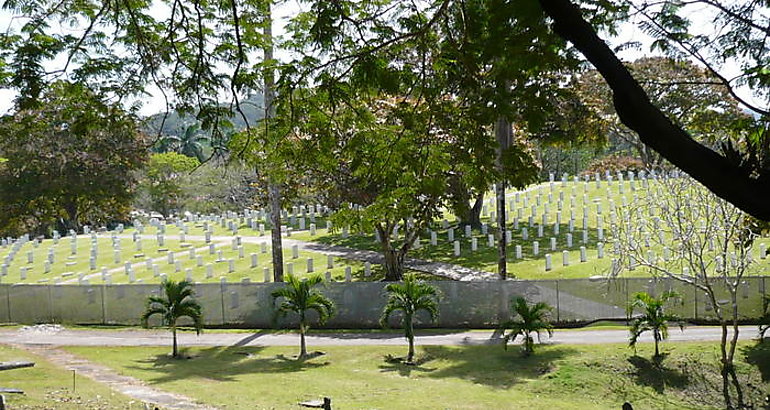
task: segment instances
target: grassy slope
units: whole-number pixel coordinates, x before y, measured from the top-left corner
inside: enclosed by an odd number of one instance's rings
[[[267,247],[266,252],[262,254],[260,244],[244,244],[244,258],[239,258],[239,253],[229,245],[216,248],[215,254],[210,254],[206,244],[202,242],[188,242],[192,248],[198,249],[194,254],[203,258],[203,266],[198,268],[196,258],[190,258],[189,248],[181,248],[179,240],[166,239],[164,246],[171,252],[175,252],[175,261],[181,261],[180,272],[175,272],[176,266],[168,263],[167,252],[158,252],[157,240],[143,240],[142,252],[137,252],[131,239],[121,239],[122,256],[121,263],[115,264],[110,238],[100,238],[97,262],[97,270],[90,270],[88,261],[90,254],[90,239],[80,238],[77,242],[77,255],[70,255],[70,239],[62,239],[55,248],[55,262],[50,273],[44,273],[44,264],[50,247],[54,246],[52,240],[45,240],[36,248],[30,243],[24,245],[16,255],[8,270],[8,276],[2,278],[3,283],[53,283],[57,278],[61,281],[76,279],[80,273],[87,275],[101,273],[101,266],[111,270],[117,268],[120,272],[111,272],[112,283],[129,283],[129,278],[124,270],[125,262],[131,262],[135,273],[135,279],[144,283],[154,283],[160,281],[146,265],[146,260],[161,258],[153,263],[158,265],[160,273],[164,273],[174,279],[184,279],[186,269],[191,269],[194,282],[218,282],[223,275],[230,282],[238,282],[245,278],[249,278],[254,282],[261,282],[264,278],[264,268],[269,266],[272,276],[271,247]],[[292,248],[284,248],[284,264],[292,263],[295,274],[303,276],[307,275],[307,259],[312,257],[315,274],[330,271],[334,280],[341,281],[345,279],[345,267],[350,266],[355,280],[363,279],[363,263],[341,258],[334,258],[334,269],[327,269],[327,257],[321,253],[306,251],[299,251],[297,259],[293,259]],[[235,263],[235,271],[229,274],[227,262],[216,262],[220,249],[224,260],[233,259]],[[258,264],[256,268],[251,268],[250,253],[258,254]],[[206,264],[213,264],[213,278],[206,278]],[[29,267],[26,280],[20,280],[20,267]],[[34,259],[32,264],[27,263],[27,252],[31,249],[34,253]],[[101,274],[88,280],[93,284],[102,283]],[[1,258],[7,253],[9,249],[3,249],[0,253]],[[64,262],[73,262],[72,266],[66,266]],[[137,253],[142,253],[142,257],[133,257]]]
[[[645,195],[640,183],[636,183],[637,190],[632,192],[630,182],[625,181],[622,195],[618,183],[603,181],[599,189],[594,182],[553,183],[553,192],[549,183],[533,186],[528,193],[521,193],[517,203],[514,196],[508,197],[515,207],[508,212],[512,219],[521,213],[519,230],[513,232],[513,240],[508,249],[509,260],[508,269],[513,276],[523,279],[557,279],[580,278],[606,274],[610,265],[610,246],[605,246],[605,257],[598,260],[596,245],[598,241],[597,208],[601,204],[605,228],[605,235],[609,235],[609,200],[613,200],[617,208],[622,207],[624,195],[628,204],[633,203],[633,194]],[[109,238],[103,236],[99,241],[99,252],[97,267],[121,268],[126,261],[133,261],[136,277],[146,283],[158,281],[144,265],[147,258],[164,257],[164,260],[156,262],[163,273],[175,278],[183,278],[185,268],[192,268],[194,280],[202,282],[218,281],[221,275],[231,282],[247,277],[254,281],[263,281],[263,268],[270,265],[270,253],[262,253],[258,244],[244,244],[245,258],[239,260],[237,251],[231,249],[229,242],[222,248],[224,259],[236,259],[236,272],[228,275],[226,262],[215,263],[215,255],[209,255],[208,251],[197,252],[208,263],[214,263],[213,279],[205,279],[205,267],[197,267],[195,261],[188,258],[186,250],[177,259],[182,261],[182,272],[174,273],[174,266],[166,263],[165,253],[159,253],[156,239],[143,240],[142,257],[134,258],[134,254],[139,253],[130,239],[121,239],[122,263],[115,264]],[[80,237],[77,242],[78,251],[76,256],[70,255],[70,238],[62,238],[56,248],[56,261],[51,274],[43,274],[43,264],[52,241],[46,240],[35,250],[29,243],[17,254],[3,282],[18,283],[35,283],[46,278],[50,284],[56,276],[68,271],[75,274],[67,279],[77,277],[77,273],[96,273],[89,269],[90,238]],[[478,242],[478,251],[471,252],[471,239],[455,228],[455,239],[461,242],[461,256],[453,256],[453,245],[448,240],[447,232],[438,220],[433,228],[438,233],[438,244],[431,247],[429,234],[423,234],[421,249],[410,251],[410,257],[448,262],[490,272],[496,272],[496,248],[487,246],[487,237],[477,230],[472,233]],[[351,235],[346,238],[341,237],[340,232],[330,233],[325,229],[326,219],[318,217],[315,222],[319,228],[313,236],[307,230],[293,233],[290,238],[295,239],[348,246],[353,248],[380,251],[372,235]],[[299,260],[292,261],[290,249],[284,249],[285,262],[294,262],[295,273],[305,275],[306,258],[313,257],[316,272],[326,272],[326,257],[319,253],[301,252]],[[378,280],[377,272],[371,279],[363,276],[363,265],[357,262],[336,258],[335,268],[330,271],[335,280],[344,280],[344,266],[351,266],[355,280]],[[166,225],[166,248],[176,252],[183,251],[177,237],[181,231],[176,225]],[[203,223],[188,223],[188,243],[197,248],[207,246],[201,241],[193,241],[193,236],[203,237]],[[572,247],[566,247],[571,197],[574,191],[574,205],[575,228]],[[538,238],[537,229],[528,227],[528,217],[533,216],[534,223],[541,223],[546,204],[549,208],[548,217],[549,224],[544,227],[543,238]],[[554,235],[553,224],[556,220],[560,192],[564,198],[559,235]],[[259,230],[253,230],[239,220],[233,220],[239,225],[238,236],[260,236]],[[232,232],[215,223],[210,223],[214,236],[231,236]],[[489,223],[494,203],[488,194],[483,220]],[[582,220],[585,208],[587,217],[588,243],[582,244]],[[544,253],[552,253],[553,269],[547,273],[544,269]],[[249,253],[258,253],[259,265],[256,269],[250,269]],[[20,281],[19,271],[22,266],[32,267],[26,281]],[[763,260],[757,273],[766,275],[770,273],[770,264]],[[127,283],[129,278],[124,274],[113,274],[113,283]],[[630,277],[650,276],[644,269],[623,274]],[[580,246],[586,246],[588,262],[579,262]],[[562,253],[566,249],[569,253],[570,266],[562,266]],[[146,226],[144,235],[155,235],[158,231],[157,227]],[[515,245],[521,245],[523,253],[522,259],[515,259]],[[28,265],[26,252],[33,249],[35,253],[34,262]],[[540,243],[540,253],[534,256],[532,243],[535,239]],[[454,227],[455,217],[446,211],[445,217]],[[550,249],[550,237],[557,239],[556,251]],[[521,229],[526,227],[530,237],[524,241]],[[0,258],[9,251],[0,248]],[[265,232],[264,239],[269,242],[269,232]],[[292,227],[299,229],[298,218]],[[64,266],[65,261],[74,262],[71,266]],[[306,229],[310,226],[310,219],[306,218]],[[758,242],[770,243],[767,237]],[[133,229],[127,229],[124,234],[131,234]],[[98,278],[90,283],[101,283]],[[289,225],[290,217],[283,220]]]
[[[632,191],[630,181],[623,182],[623,195],[617,182],[613,182],[609,185],[604,180],[598,189],[595,182],[582,182],[554,183],[552,192],[549,182],[535,186],[528,192],[520,194],[519,201],[515,202],[515,196],[509,197],[508,205],[512,200],[515,208],[507,210],[510,216],[509,230],[513,228],[512,220],[521,212],[519,229],[512,232],[512,241],[508,246],[509,273],[520,279],[555,279],[582,278],[597,275],[606,275],[610,266],[610,246],[605,243],[605,255],[603,259],[597,259],[598,225],[597,211],[600,204],[602,211],[605,242],[609,232],[611,199],[617,208],[622,208],[624,196],[627,204],[633,203],[634,192],[639,196],[646,195],[639,182],[635,183],[636,191]],[[471,238],[465,237],[464,232],[457,228],[454,216],[445,211],[446,218],[454,230],[454,239],[460,241],[462,255],[455,257],[453,253],[453,244],[448,241],[448,232],[437,223],[431,228],[437,232],[438,244],[431,247],[429,234],[422,234],[422,248],[409,252],[412,257],[448,262],[481,270],[496,272],[497,247],[487,247],[487,236],[476,230],[471,234],[478,241],[478,251],[471,251]],[[307,232],[300,232],[293,235],[295,239],[308,240],[378,251],[373,235],[353,235],[343,239],[339,233],[332,233],[320,228],[314,237]],[[531,215],[535,225],[541,222],[546,206],[548,206],[548,225],[544,226],[543,237],[538,237],[537,227],[529,227],[528,220]],[[495,209],[492,195],[487,195],[485,205],[487,212],[482,214],[482,221],[492,224],[490,218]],[[567,248],[567,238],[570,209],[573,209],[575,219],[572,246]],[[559,234],[554,234],[553,225],[557,218],[560,191],[564,196]],[[582,238],[584,209],[587,217],[588,243],[582,244]],[[629,277],[649,277],[649,273],[641,269],[623,274]],[[544,258],[545,253],[552,254],[553,270],[546,272]],[[757,274],[770,275],[770,264],[763,262]],[[580,246],[587,247],[587,262],[580,263]],[[566,249],[569,253],[569,266],[562,266],[562,253]],[[522,246],[522,259],[515,259],[515,245]],[[761,243],[770,244],[770,238],[761,238],[755,246],[755,254]],[[539,242],[540,251],[538,255],[533,254],[533,241]],[[551,237],[556,238],[557,244],[555,252],[550,249]],[[523,239],[522,228],[527,228],[528,240]],[[574,193],[574,208],[570,208],[570,196]],[[540,205],[537,200],[539,192],[541,196]],[[529,198],[525,206],[524,197]],[[549,204],[549,193],[552,200]]]
[[[6,395],[7,402],[12,409],[105,409],[132,408],[137,409],[144,408],[129,398],[113,391],[104,385],[94,382],[87,378],[80,376],[76,376],[76,390],[72,391],[72,372],[59,368],[40,358],[25,352],[5,346],[0,346],[0,361],[32,361],[36,363],[33,368],[18,369],[0,372],[0,387],[19,388],[25,391],[25,395],[10,394]]]
[[[652,353],[652,345],[642,345],[637,357],[624,345],[580,346],[559,345],[540,347],[534,357],[522,358],[515,347],[505,351],[498,346],[451,347],[447,346],[424,346],[418,348],[417,367],[385,362],[384,355],[403,355],[407,347],[357,346],[326,347],[326,355],[301,363],[292,360],[296,347],[218,347],[189,349],[190,360],[173,360],[168,358],[168,347],[107,348],[69,347],[69,351],[119,370],[126,374],[143,379],[160,388],[185,394],[208,403],[234,409],[261,408],[289,408],[299,401],[327,396],[333,398],[333,405],[342,408],[617,408],[626,400],[638,408],[706,408],[720,405],[718,373],[715,367],[717,344],[678,343],[664,347],[671,354],[659,368],[647,359]],[[744,344],[741,349],[755,365],[740,364],[739,370],[758,390],[750,391],[753,398],[768,393],[770,349]]]

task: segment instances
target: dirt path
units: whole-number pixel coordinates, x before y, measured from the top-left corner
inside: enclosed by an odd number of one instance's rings
[[[137,379],[119,374],[106,367],[80,358],[72,354],[51,346],[31,344],[14,344],[13,346],[30,352],[44,358],[55,365],[66,369],[75,371],[77,375],[87,377],[93,381],[107,385],[114,390],[135,399],[148,404],[153,409],[155,405],[165,409],[216,409],[213,407],[200,404],[185,396],[156,389]]]

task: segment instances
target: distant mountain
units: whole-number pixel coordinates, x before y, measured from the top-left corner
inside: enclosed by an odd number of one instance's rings
[[[183,134],[188,126],[198,122],[193,115],[182,115],[176,111],[168,112],[164,123],[163,121],[164,113],[158,113],[148,116],[145,123],[145,130],[150,134],[157,134],[160,129],[161,134],[178,136]],[[242,111],[252,126],[264,117],[263,101],[263,97],[261,93],[255,93],[240,102]],[[246,123],[240,114],[237,113],[229,118],[237,131],[246,128]]]

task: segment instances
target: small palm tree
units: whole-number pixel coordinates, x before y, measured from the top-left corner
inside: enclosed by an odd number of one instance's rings
[[[630,330],[630,347],[635,347],[639,337],[646,331],[652,331],[655,345],[655,358],[660,357],[659,346],[660,341],[667,339],[668,335],[668,322],[678,322],[680,329],[683,329],[684,324],[677,316],[666,312],[665,307],[666,302],[671,299],[680,298],[679,293],[672,291],[667,291],[662,294],[659,299],[645,292],[639,292],[634,294],[633,299],[628,308],[629,315],[631,315],[635,309],[640,309],[643,313],[639,316],[632,319]]]
[[[551,337],[553,333],[553,327],[549,322],[549,318],[552,307],[544,302],[539,302],[530,306],[523,297],[518,297],[512,300],[512,311],[514,315],[520,318],[505,322],[500,326],[503,331],[511,329],[509,333],[504,335],[503,340],[503,346],[507,350],[508,343],[514,341],[518,336],[522,336],[524,340],[524,354],[527,356],[534,352],[534,340],[531,333],[536,333],[538,337],[538,342],[540,339],[540,331],[546,330]]]
[[[412,363],[414,356],[414,333],[413,322],[414,316],[418,311],[423,310],[429,314],[432,321],[437,321],[439,309],[438,304],[438,291],[436,287],[416,279],[415,275],[411,274],[404,275],[403,283],[389,283],[385,288],[388,299],[381,316],[380,323],[383,327],[387,327],[387,322],[391,314],[397,311],[402,311],[403,315],[401,321],[401,325],[404,329],[405,337],[408,341],[409,347],[406,363]]]
[[[334,315],[335,311],[334,303],[319,291],[313,287],[323,282],[321,275],[315,275],[301,280],[294,275],[288,274],[285,282],[287,286],[273,291],[271,294],[275,303],[277,299],[282,297],[283,299],[276,313],[278,314],[285,315],[290,312],[296,313],[299,317],[300,343],[300,352],[299,359],[305,359],[307,355],[305,336],[310,327],[306,314],[309,310],[317,311],[319,324],[323,324]]]
[[[153,315],[158,314],[162,316],[162,325],[169,326],[172,332],[173,341],[172,356],[176,358],[178,355],[176,325],[178,319],[184,317],[189,317],[193,321],[197,334],[201,331],[203,318],[201,305],[194,298],[194,293],[191,283],[186,281],[181,281],[177,282],[169,280],[164,280],[161,285],[164,295],[158,296],[153,295],[148,297],[146,309],[141,318],[144,327],[148,327],[148,319]]]

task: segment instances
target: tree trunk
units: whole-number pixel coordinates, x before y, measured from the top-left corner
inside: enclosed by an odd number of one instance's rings
[[[658,358],[660,355],[659,351],[660,333],[658,330],[655,330],[653,334],[654,334],[654,340],[655,350],[654,357]]]
[[[470,225],[474,229],[480,229],[482,224],[481,221],[481,213],[483,206],[484,193],[482,192],[477,194],[474,200],[472,206],[467,202],[471,200],[470,194],[466,195],[464,199],[465,203],[460,206],[455,206],[454,210],[459,219],[460,226]]]
[[[177,335],[176,326],[172,326],[171,328],[172,332],[172,357],[176,358],[178,356]]]
[[[498,237],[498,275],[501,280],[507,279],[507,249],[506,226],[505,182],[502,177],[496,184],[496,190]],[[497,142],[498,142],[496,164],[498,170],[502,175],[503,169],[503,154],[510,144],[511,138],[511,125],[504,117],[499,117],[495,125],[495,131]]]
[[[730,366],[728,363],[726,347],[727,343],[727,333],[728,333],[726,321],[720,318],[721,331],[720,348],[721,357],[720,359],[721,365],[722,389],[723,397],[725,401],[725,405],[728,409],[732,408],[731,397],[729,387],[729,376]],[[715,309],[718,307],[714,304]]]
[[[414,336],[413,321],[410,315],[408,320],[405,319],[405,326],[407,329],[407,336],[409,347],[406,363],[412,363],[414,358],[415,349],[414,348]]]
[[[481,229],[481,213],[483,206],[484,193],[480,192],[476,197],[472,206],[468,210],[467,214],[461,218],[461,225],[469,225],[475,229]]]
[[[399,250],[388,246],[388,249],[384,249],[385,269],[385,281],[399,281],[403,279],[404,269],[404,263],[405,255]]]
[[[272,176],[269,180],[268,190],[271,209],[271,220],[272,258],[274,273],[274,282],[283,282],[283,263],[281,229],[281,203],[280,188],[278,183]],[[275,108],[273,103],[275,95],[274,73],[272,67],[268,65],[264,72],[264,95],[265,117],[268,121],[275,117]],[[266,44],[264,48],[264,60],[269,61],[273,59],[273,46],[271,6],[269,0],[266,4],[265,17],[266,23],[263,30],[264,39]]]
[[[307,355],[305,335],[306,329],[306,325],[304,316],[304,312],[301,316],[300,323],[300,354],[299,358],[304,359]]]
[[[738,320],[739,316],[737,301],[737,289],[731,287],[732,311],[732,326],[733,334],[730,343],[728,352],[727,361],[729,364],[729,374],[736,392],[737,407],[741,408],[745,407],[742,388],[735,371],[734,360],[734,356],[737,345],[739,334],[739,325]]]
[[[391,241],[392,227],[389,223],[385,226],[379,225],[376,228],[379,234],[384,258],[385,276],[385,281],[399,281],[403,279],[404,267],[404,262],[406,251],[401,248],[395,248]],[[405,241],[409,241],[409,235],[407,231],[405,234]]]
[[[274,282],[283,282],[283,255],[282,248],[281,225],[281,206],[279,186],[273,181],[270,182],[269,188],[271,208],[271,222],[272,258],[274,273]]]
[[[76,235],[78,232],[79,234],[78,211],[77,201],[75,201],[65,203],[63,207],[67,215],[67,219],[64,224],[67,230],[71,229],[75,231]]]

